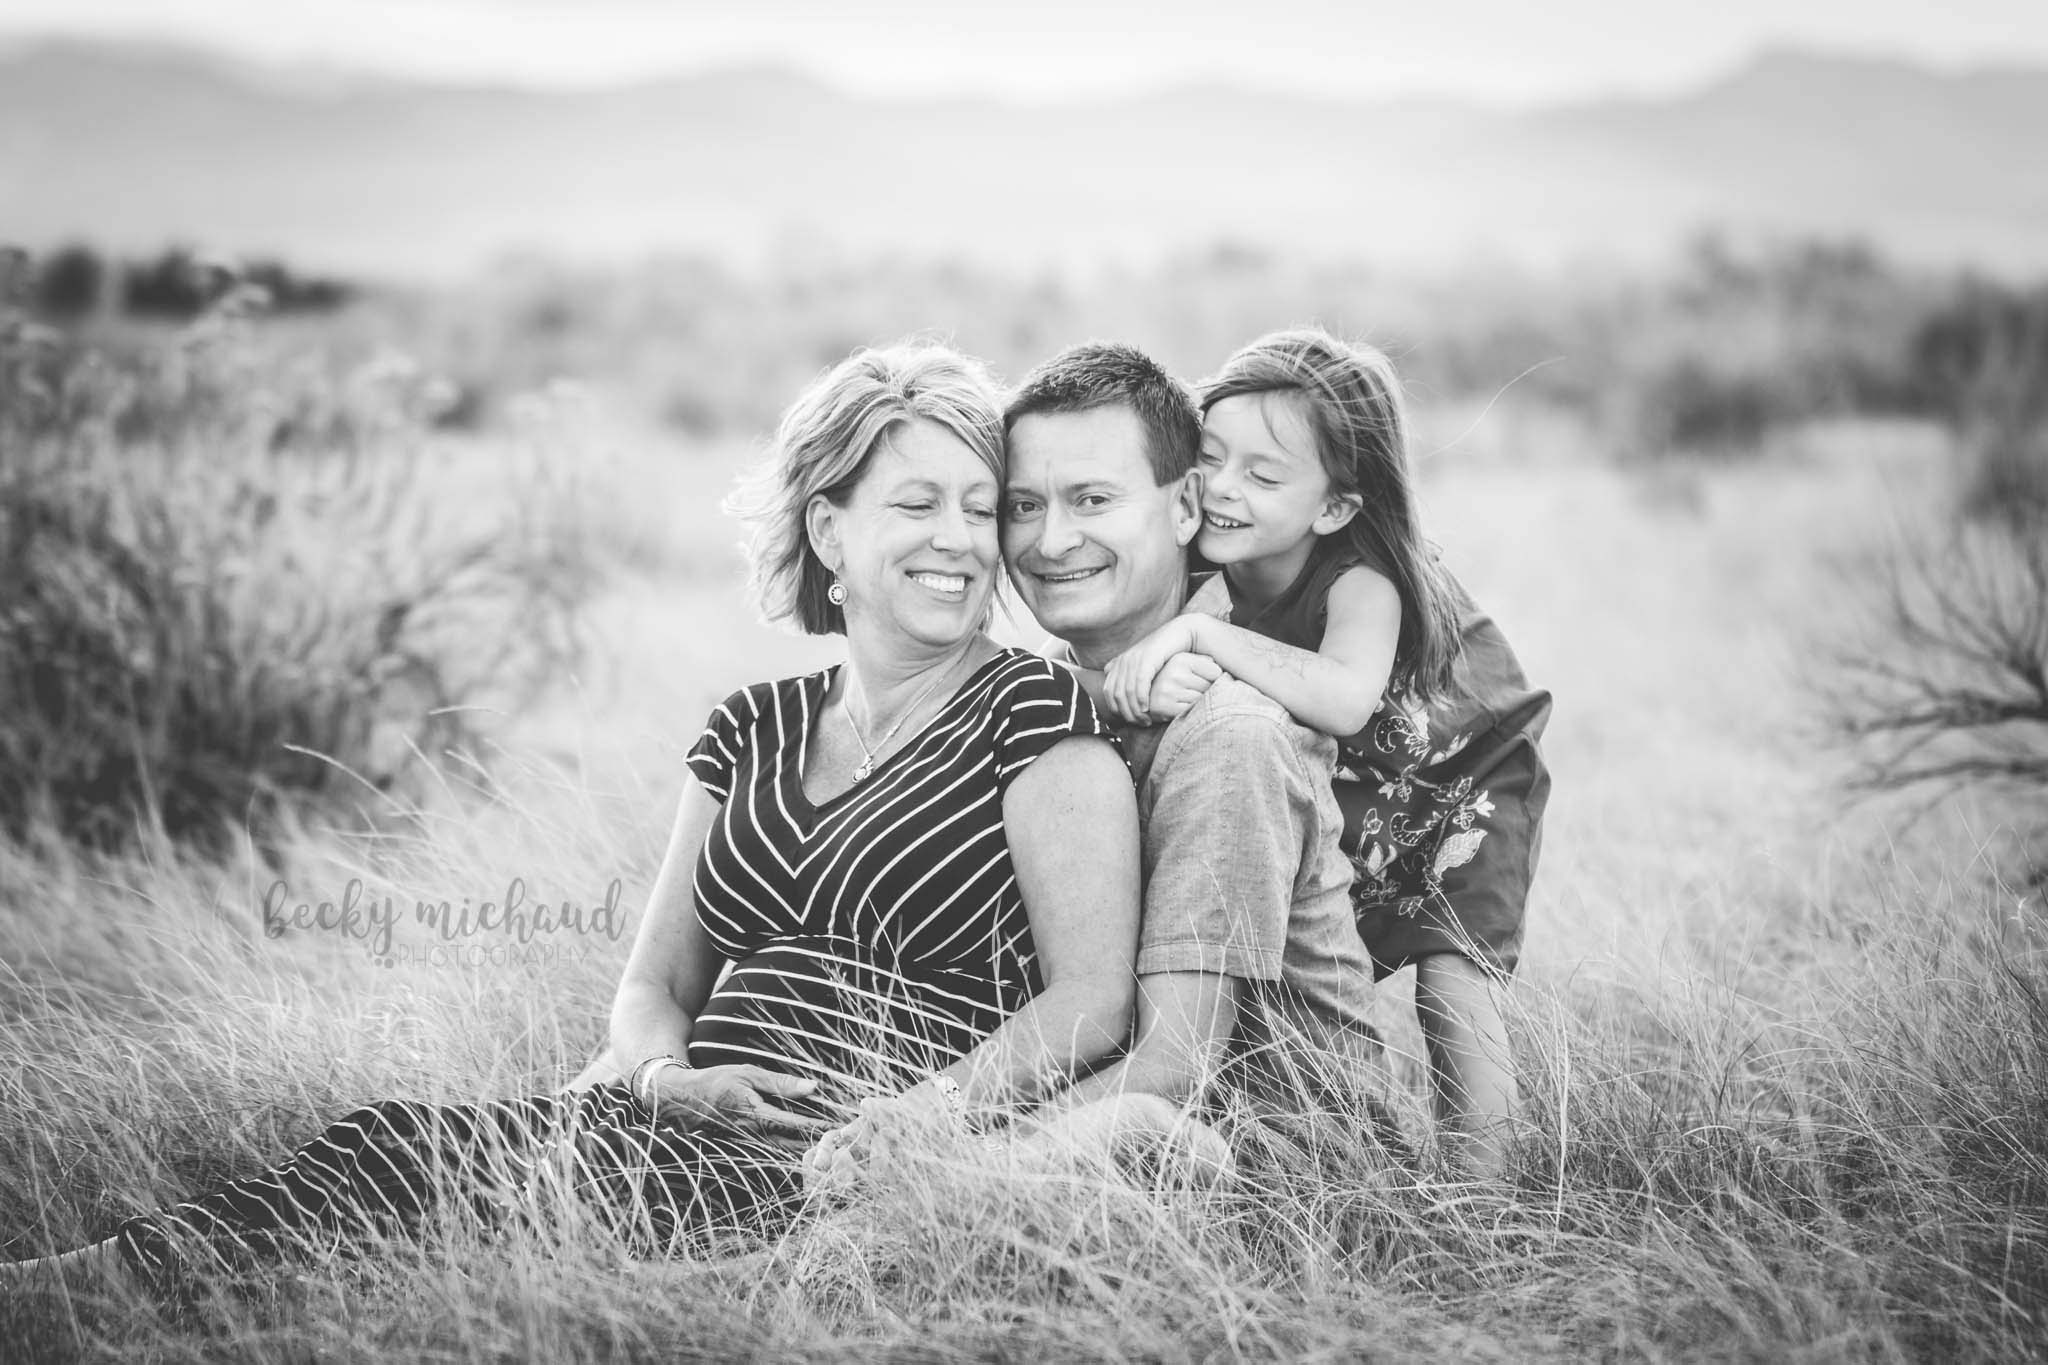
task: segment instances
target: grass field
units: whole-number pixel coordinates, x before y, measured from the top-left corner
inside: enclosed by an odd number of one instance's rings
[[[2015,1359],[2048,1352],[2048,940],[2040,907],[1997,881],[2006,815],[1992,802],[1951,801],[1920,816],[1846,806],[1811,690],[1894,529],[1945,516],[1955,482],[1946,439],[1913,425],[1845,422],[1797,428],[1754,461],[1625,469],[1586,455],[1571,431],[1512,410],[1425,412],[1427,511],[1452,563],[1558,700],[1548,744],[1556,785],[1516,1007],[1527,1122],[1508,1187],[1465,1186],[1389,1165],[1362,1133],[1327,1127],[1237,1186],[1194,1193],[1086,1170],[1015,1176],[930,1158],[876,1195],[766,1247],[676,1264],[634,1263],[577,1229],[487,1246],[457,1222],[355,1261],[314,1253],[306,1265],[169,1307],[121,1298],[0,1307],[0,1357],[271,1360],[956,1359]],[[710,703],[739,684],[828,662],[832,647],[761,628],[740,596],[736,533],[715,509],[744,452],[592,426],[578,433],[573,529],[609,575],[583,607],[571,681],[446,762],[424,796],[359,795],[370,821],[321,816],[286,828],[271,854],[194,855],[163,842],[92,854],[49,835],[0,844],[0,1228],[10,1255],[76,1245],[128,1215],[265,1164],[339,1113],[377,1096],[468,1098],[541,1090],[573,1075],[596,1047],[628,932],[436,941],[409,924],[387,945],[337,930],[265,935],[262,904],[279,875],[295,901],[337,900],[356,878],[371,899],[494,900],[516,876],[534,900],[644,904],[690,744]],[[1377,1008],[1399,1055],[1405,1123],[1426,1138],[1410,1002],[1396,981]],[[446,464],[444,498],[497,488],[488,438],[465,437]]]

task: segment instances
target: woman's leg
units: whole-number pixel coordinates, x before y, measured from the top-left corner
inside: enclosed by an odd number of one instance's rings
[[[81,1248],[38,1258],[0,1263],[0,1289],[11,1296],[43,1288],[55,1289],[60,1286],[108,1285],[126,1279],[127,1269],[122,1260],[120,1246],[114,1237]]]
[[[345,1243],[370,1232],[409,1233],[443,1194],[459,1190],[488,1223],[522,1204],[520,1188],[550,1168],[565,1181],[568,1192],[645,1254],[672,1254],[722,1233],[777,1234],[803,1201],[799,1144],[732,1133],[689,1133],[655,1123],[621,1085],[483,1103],[436,1105],[406,1100],[378,1101],[343,1116],[274,1168],[153,1214],[130,1219],[107,1241],[63,1255],[1,1268],[0,1284],[132,1272],[156,1284],[193,1265],[274,1258],[296,1238],[321,1237]]]
[[[722,1131],[694,1131],[647,1121],[643,1111],[634,1117],[580,1132],[563,1155],[568,1159],[558,1170],[580,1207],[596,1216],[640,1255],[663,1256],[700,1250],[724,1235],[772,1237],[784,1230],[805,1199],[801,1165],[804,1142]]]
[[[513,1100],[438,1105],[409,1100],[385,1100],[366,1105],[336,1121],[274,1168],[162,1211],[124,1222],[113,1238],[128,1266],[154,1278],[179,1267],[190,1251],[229,1261],[273,1257],[293,1239],[316,1235],[345,1242],[371,1231],[393,1234],[412,1230],[423,1213],[451,1186],[472,1193],[480,1212],[491,1214],[493,1185],[503,1178],[519,1179],[574,1102],[574,1096],[542,1095]]]

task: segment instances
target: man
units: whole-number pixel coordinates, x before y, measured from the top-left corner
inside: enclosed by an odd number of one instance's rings
[[[1127,728],[1122,737],[1139,782],[1146,886],[1139,950],[1140,1013],[1131,1048],[1119,1062],[1080,1081],[1065,1098],[1070,1105],[1130,1093],[1185,1100],[1218,1071],[1268,1094],[1274,1084],[1377,1078],[1380,1049],[1366,1019],[1373,971],[1353,921],[1348,893],[1351,871],[1337,844],[1342,818],[1330,788],[1335,742],[1297,725],[1277,703],[1193,656],[1183,656],[1171,725]],[[1188,607],[1190,545],[1199,527],[1199,418],[1184,388],[1142,353],[1125,346],[1091,344],[1064,351],[1032,372],[1005,412],[1009,462],[1003,517],[1004,560],[1037,622],[1061,642],[1056,652],[1093,684],[1110,659]],[[1303,1076],[1300,1063],[1333,1054],[1348,1061],[1348,1077]]]

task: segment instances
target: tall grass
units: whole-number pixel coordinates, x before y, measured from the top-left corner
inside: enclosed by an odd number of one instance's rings
[[[2021,1359],[2039,1355],[2048,1286],[2048,952],[2001,931],[1995,889],[1943,895],[1878,894],[1826,906],[1831,931],[1730,986],[1703,975],[1685,992],[1551,982],[1525,991],[1517,1026],[1531,1101],[1512,1179],[1498,1187],[1462,1185],[1390,1163],[1361,1113],[1308,1123],[1221,1189],[1188,1189],[1092,1164],[1014,1170],[999,1159],[912,1153],[863,1195],[805,1220],[787,1237],[735,1242],[676,1264],[637,1263],[597,1227],[573,1224],[490,1239],[457,1217],[432,1222],[422,1243],[377,1243],[355,1257],[308,1245],[289,1267],[219,1282],[166,1305],[116,1298],[15,1308],[0,1333],[65,1355],[75,1327],[109,1354],[148,1349],[231,1359],[989,1359],[1579,1358],[1583,1357]],[[156,967],[133,995],[117,1002],[14,982],[4,1094],[10,1112],[38,1116],[1,1137],[9,1241],[20,1251],[104,1233],[115,1218],[265,1163],[329,1118],[380,1092],[459,1099],[545,1088],[596,1043],[604,972],[588,967],[399,980],[338,944],[302,943],[287,955],[206,906],[197,870],[102,862],[82,886],[95,915],[63,935]],[[499,811],[493,842],[554,826],[540,875],[575,882],[577,818]],[[482,864],[430,873],[420,859],[477,857],[453,845],[417,849],[409,881],[482,875]],[[146,917],[94,883],[150,884],[171,901]],[[81,888],[46,873],[31,900],[58,904]]]

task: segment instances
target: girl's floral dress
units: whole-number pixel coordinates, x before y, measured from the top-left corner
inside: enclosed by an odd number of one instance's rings
[[[1463,647],[1449,695],[1430,705],[1390,689],[1363,730],[1340,740],[1334,789],[1345,816],[1343,847],[1354,867],[1353,908],[1379,977],[1437,951],[1458,952],[1498,972],[1512,972],[1519,955],[1527,896],[1537,857],[1550,780],[1538,746],[1552,706],[1549,692],[1531,687],[1500,629],[1452,579]],[[1236,600],[1227,602],[1231,622],[1289,645],[1312,650],[1320,648],[1331,584],[1357,562],[1316,555],[1291,587],[1264,610],[1251,614]],[[1190,606],[1222,608],[1228,581],[1219,573]]]

